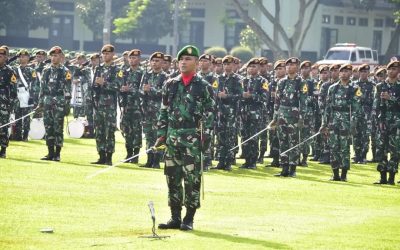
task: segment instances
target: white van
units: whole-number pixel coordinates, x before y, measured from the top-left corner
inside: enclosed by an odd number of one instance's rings
[[[323,60],[317,62],[318,65],[325,64],[329,65],[332,64],[343,64],[348,63],[354,65],[369,64],[372,70],[378,65],[378,56],[377,51],[367,47],[360,47],[353,43],[336,43],[335,46],[329,49]]]

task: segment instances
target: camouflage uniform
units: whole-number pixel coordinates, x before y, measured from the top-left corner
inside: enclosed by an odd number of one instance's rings
[[[326,103],[325,112],[323,118],[322,127],[328,127],[329,131],[329,137],[328,142],[330,146],[330,159],[332,170],[334,174],[332,180],[339,180],[346,181],[347,172],[350,168],[350,147],[351,133],[354,133],[355,120],[361,116],[359,103],[355,94],[356,89],[350,85],[345,86],[340,81],[330,86],[328,92]],[[340,68],[351,70],[351,65],[344,65]],[[342,174],[339,178],[339,169],[342,169]]]
[[[64,140],[63,133],[64,118],[66,111],[65,109],[70,100],[71,82],[71,73],[65,66],[61,65],[58,66],[50,65],[43,70],[41,87],[39,105],[43,107],[44,119],[44,124],[46,132],[46,145],[48,146],[49,154],[42,159],[47,160],[59,160],[61,148]],[[54,153],[54,146],[55,148],[55,156]]]
[[[398,167],[400,154],[400,82],[398,81],[393,83],[389,83],[388,79],[381,83],[377,84],[374,100],[374,108],[376,112],[378,125],[377,136],[377,148],[376,157],[378,162],[377,169],[381,174],[381,180],[376,184],[384,184],[388,183],[394,185],[394,181],[395,175],[398,171]],[[388,72],[390,67],[400,67],[400,63],[396,61],[388,64]],[[389,100],[381,99],[381,92],[387,92],[390,96]],[[389,179],[386,183],[387,173],[389,173]],[[388,159],[388,155],[390,152],[390,159]]]
[[[8,65],[4,65],[0,67],[0,126],[9,123],[10,119],[10,115],[13,101],[17,98],[17,90],[16,86],[17,80],[14,71]],[[8,147],[9,141],[8,130],[8,126],[0,128],[0,143],[1,149],[0,154],[0,158],[6,158],[6,148]],[[6,53],[5,49],[0,49],[0,53],[5,55]]]
[[[259,130],[265,129],[265,127],[270,121],[271,120],[269,114],[268,105],[270,102],[271,95],[268,90],[267,93],[267,98],[264,100],[262,109],[261,110],[262,112],[261,117],[261,121],[259,122],[260,126]],[[268,148],[268,131],[265,131],[259,135],[259,143],[260,151],[257,162],[263,164],[264,162],[264,155]],[[271,75],[267,72],[263,75],[259,75],[264,78],[269,88],[270,81]],[[261,66],[261,62],[260,60],[260,64]]]
[[[143,70],[139,68],[134,69],[129,68],[124,71],[124,80],[123,85],[129,86],[129,92],[120,92],[120,107],[122,107],[121,122],[120,126],[122,133],[125,138],[125,145],[128,154],[127,157],[128,158],[139,153],[140,149],[142,146],[142,113],[140,103],[140,95],[139,91],[141,78],[142,78]],[[136,158],[131,160],[132,163],[137,163],[138,158]]]
[[[104,160],[106,164],[111,165],[112,163],[112,155],[115,150],[115,135],[116,125],[117,103],[117,97],[123,78],[123,73],[113,62],[109,65],[102,63],[95,69],[94,80],[92,85],[94,94],[93,101],[94,99],[94,119],[96,135],[96,146],[100,156]],[[105,82],[102,86],[96,84],[96,77],[103,77]]]
[[[150,147],[154,145],[156,139],[157,116],[158,118],[161,102],[161,98],[162,88],[167,78],[165,73],[161,71],[157,73],[152,71],[144,73],[140,86],[140,90],[141,106],[143,114],[145,114],[143,117],[143,131],[145,135],[146,139],[146,149],[152,148]],[[159,162],[162,155],[158,152],[149,152],[147,162],[145,167],[154,167],[159,168]],[[144,84],[150,84],[151,88],[150,92],[144,92],[143,87]]]
[[[91,85],[91,73],[89,68],[85,67],[76,67],[74,71],[73,78],[73,80],[79,80],[79,82],[75,85],[77,96],[77,100],[76,98],[75,103],[71,103],[73,106],[73,114],[74,118],[80,117],[84,117],[86,113],[85,114],[86,101],[88,98],[88,86]]]
[[[234,160],[234,152],[229,149],[233,148],[237,142],[237,123],[238,103],[241,98],[243,90],[241,83],[241,77],[234,73],[228,75],[224,72],[218,79],[218,92],[224,91],[228,95],[226,99],[217,98],[217,107],[218,111],[217,116],[216,134],[219,148],[219,162],[216,168],[221,169],[231,170],[231,165]]]
[[[320,92],[318,100],[318,104],[321,114],[321,116],[324,116],[324,114],[326,107],[326,101],[329,87],[333,84],[332,81],[328,81],[323,83],[320,85]],[[322,148],[321,146],[322,151],[319,160],[322,163],[330,163],[330,146],[328,142],[328,138],[326,135],[322,135]]]

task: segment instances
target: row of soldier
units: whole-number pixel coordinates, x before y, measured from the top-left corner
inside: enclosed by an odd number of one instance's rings
[[[353,162],[365,164],[370,142],[374,162],[378,162],[381,178],[378,183],[388,183],[385,173],[389,172],[389,183],[394,184],[394,176],[397,172],[399,148],[398,107],[399,103],[398,82],[398,62],[390,62],[387,68],[379,67],[371,74],[369,65],[354,67],[350,65],[314,65],[309,61],[300,62],[297,58],[276,61],[271,71],[271,65],[266,58],[253,58],[242,67],[239,60],[231,56],[216,58],[203,53],[199,59],[198,74],[213,87],[216,104],[215,132],[212,146],[205,153],[205,170],[209,167],[213,159],[219,161],[215,169],[231,170],[238,150],[232,150],[239,143],[238,135],[244,142],[270,123],[271,129],[241,145],[245,162],[240,168],[255,169],[257,162],[262,163],[269,144],[272,161],[268,166],[283,167],[278,176],[296,176],[296,165],[305,166],[312,150],[312,159],[331,164],[333,173],[332,180],[346,180],[350,164],[349,144],[352,139],[355,154]],[[27,114],[38,105],[42,108],[47,135],[48,155],[42,159],[59,161],[63,138],[63,119],[73,104],[74,117],[85,116],[88,121],[87,137],[95,136],[99,158],[96,164],[112,164],[112,156],[115,150],[115,136],[117,106],[121,109],[121,131],[125,138],[127,159],[137,154],[142,146],[142,130],[146,138],[146,150],[156,142],[157,115],[160,109],[162,85],[169,79],[179,75],[172,57],[159,52],[153,53],[143,68],[141,61],[141,51],[136,49],[124,53],[121,66],[116,65],[113,45],[105,45],[99,54],[90,55],[90,64],[82,54],[77,55],[74,65],[66,61],[61,48],[55,46],[49,51],[50,65],[45,64],[47,56],[44,50],[35,51],[35,67],[28,67],[30,56],[26,49],[18,52],[19,64],[11,68],[18,91],[12,106],[17,118]],[[149,150],[145,167],[159,168],[163,153]],[[17,140],[26,140],[29,129],[29,120],[23,120],[17,123],[15,134]],[[318,132],[322,132],[312,142],[306,143],[285,154],[281,153]],[[9,142],[2,142],[1,156],[5,157],[5,149]],[[23,88],[31,94],[27,100],[23,98]],[[341,86],[341,82],[348,83],[344,89],[330,86]],[[389,93],[383,102],[380,92]],[[3,47],[3,55],[7,56],[7,48]],[[138,158],[133,158],[130,162],[137,163]],[[386,82],[395,80],[395,85]],[[383,90],[375,87],[383,85]],[[389,152],[392,159],[386,158]],[[329,98],[338,94],[338,98]],[[341,177],[338,169],[342,169]]]

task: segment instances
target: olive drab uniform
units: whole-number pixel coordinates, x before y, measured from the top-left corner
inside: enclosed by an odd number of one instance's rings
[[[17,87],[16,89],[17,80],[16,76],[13,70],[8,65],[4,65],[0,67],[0,126],[7,124],[10,120],[10,116],[12,107],[12,104],[17,97]],[[1,149],[0,154],[0,158],[6,158],[6,149],[9,143],[8,126],[3,126],[5,127],[0,128],[0,143]],[[0,49],[0,53],[6,54],[6,51],[4,49]]]
[[[329,87],[334,83],[332,81],[328,81],[323,83],[320,86],[320,92],[318,100],[318,104],[321,114],[321,116],[323,116],[326,108],[326,101]],[[323,135],[321,139],[322,139],[322,145],[321,150],[322,150],[321,154],[319,158],[320,163],[330,163],[330,146],[328,142],[328,136],[324,135]]]
[[[112,165],[112,155],[115,150],[115,134],[116,128],[117,98],[121,85],[123,77],[123,73],[115,63],[107,64],[103,63],[95,68],[94,79],[92,85],[93,90],[94,112],[95,134],[97,150],[100,156],[100,164]],[[101,85],[96,84],[96,77],[100,77],[104,78],[104,84],[100,86]]]
[[[280,166],[279,159],[279,139],[276,130],[269,130],[269,138],[270,152],[269,156],[273,159],[270,165],[266,165],[268,166],[275,167],[279,167]],[[279,79],[278,79],[274,77],[270,84],[269,85],[269,89],[268,93],[270,96],[269,100],[267,104],[268,116],[269,121],[272,121],[274,116],[274,108],[276,92]]]
[[[224,169],[230,171],[232,163],[234,162],[234,153],[231,149],[237,144],[237,131],[238,123],[237,125],[238,104],[239,100],[241,100],[243,89],[240,76],[234,73],[228,75],[224,72],[221,76],[218,77],[218,92],[224,92],[228,95],[225,99],[221,98],[216,98],[217,108],[217,116],[216,133],[219,156],[219,162],[216,169]]]
[[[378,163],[377,168],[381,175],[381,181],[375,184],[389,184],[394,185],[394,181],[395,175],[398,171],[399,160],[400,156],[400,82],[398,81],[390,83],[387,78],[384,82],[377,84],[374,99],[374,108],[376,112],[378,126],[377,133],[377,150],[376,155]],[[400,67],[400,62],[394,61],[388,64],[388,69],[391,67]],[[381,99],[381,93],[386,92],[390,95],[389,100]],[[389,173],[389,179],[387,179],[387,173]],[[390,154],[390,159],[388,159],[388,154]]]
[[[126,159],[138,154],[142,145],[142,122],[143,116],[140,103],[140,82],[142,78],[143,70],[140,68],[133,69],[130,67],[124,70],[123,85],[129,86],[129,92],[120,92],[120,107],[122,108],[121,121],[120,127],[123,135],[125,139],[125,146],[127,151],[127,155]],[[138,156],[128,162],[134,163],[138,163]]]
[[[143,131],[145,135],[146,139],[146,150],[153,146],[156,140],[157,116],[158,118],[161,102],[161,98],[162,88],[167,78],[166,74],[162,71],[156,73],[152,70],[144,73],[141,81],[140,88],[141,108],[144,115],[142,120],[143,126]],[[160,152],[150,152],[146,155],[148,156],[147,161],[145,167],[154,168],[160,168],[159,163],[162,156]],[[144,84],[150,84],[150,92],[145,92],[143,88]]]
[[[63,138],[64,122],[64,117],[66,113],[66,107],[69,107],[71,86],[71,80],[72,76],[69,70],[64,65],[50,65],[43,70],[41,88],[39,100],[39,106],[43,107],[44,121],[43,119],[46,132],[46,144],[48,147],[48,155],[41,159],[46,160],[53,160],[60,161],[60,152],[63,145],[64,137]]]
[[[300,142],[305,140],[314,134],[314,122],[315,124],[314,115],[314,106],[315,104],[313,95],[314,91],[314,86],[315,84],[312,78],[305,79],[301,78],[302,83],[300,91],[302,92],[300,104],[300,116],[302,119],[299,124],[299,138]],[[307,167],[307,158],[310,153],[310,142],[307,142],[300,146],[300,154],[302,154],[302,158],[299,166]]]
[[[14,68],[17,78],[17,84],[18,102],[15,108],[15,118],[17,119],[31,112],[32,108],[37,106],[38,102],[38,93],[35,93],[34,87],[39,85],[36,71],[32,68],[28,66],[23,67],[19,66]],[[30,127],[30,116],[28,116],[23,119],[16,122],[15,129],[15,139],[20,140],[27,141]]]
[[[245,141],[267,126],[267,123],[262,118],[265,105],[268,101],[267,93],[269,88],[268,83],[263,77],[257,75],[255,76],[247,76],[243,81],[243,92],[250,92],[251,97],[246,99],[243,97],[241,98],[240,113],[243,126],[241,131],[242,141]],[[254,137],[254,138],[243,144],[242,147],[243,154],[245,158],[245,162],[240,168],[255,169],[256,167],[256,163],[259,156],[259,137]]]

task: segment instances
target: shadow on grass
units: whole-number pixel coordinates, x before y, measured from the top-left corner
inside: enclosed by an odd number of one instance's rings
[[[190,233],[192,233],[197,236],[207,238],[217,239],[229,241],[235,243],[247,244],[252,245],[258,245],[264,247],[278,249],[292,249],[289,246],[281,243],[269,241],[254,239],[237,236],[232,235],[213,232],[205,231],[194,231]]]

